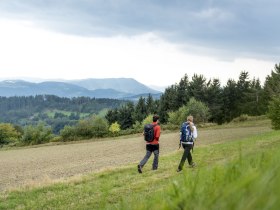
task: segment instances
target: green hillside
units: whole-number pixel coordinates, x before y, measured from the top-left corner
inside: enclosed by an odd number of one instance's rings
[[[280,131],[271,131],[260,135],[228,142],[206,145],[195,148],[193,156],[198,166],[194,169],[186,168],[178,174],[176,170],[182,151],[176,151],[171,154],[161,157],[159,170],[155,171],[150,170],[151,160],[147,163],[143,174],[138,174],[135,163],[125,167],[108,169],[79,178],[45,186],[39,186],[2,193],[0,197],[0,209],[278,209],[280,202],[278,198],[280,191],[280,168],[279,164],[280,152]]]

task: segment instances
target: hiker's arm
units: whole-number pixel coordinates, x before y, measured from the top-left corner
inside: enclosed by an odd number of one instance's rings
[[[197,130],[196,126],[193,126],[193,136],[195,140],[196,140],[198,136],[197,131]]]
[[[156,129],[155,135],[156,133],[155,138],[156,139],[154,140],[159,141],[160,134],[160,130],[161,130],[160,126],[157,126],[155,127]]]
[[[187,122],[189,122],[189,126],[192,132],[194,131],[193,125],[194,126],[193,122],[189,121]]]

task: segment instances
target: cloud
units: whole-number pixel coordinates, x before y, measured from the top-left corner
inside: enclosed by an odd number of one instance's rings
[[[279,5],[278,1],[268,0],[243,1],[237,0],[228,1],[208,0],[185,1],[181,0],[140,0],[46,0],[0,0],[0,24],[1,28],[0,41],[0,62],[1,77],[11,77],[30,76],[34,77],[71,79],[93,77],[99,78],[106,77],[132,77],[146,84],[153,84],[160,70],[160,78],[155,85],[168,85],[178,81],[186,73],[191,77],[193,73],[204,74],[206,78],[217,77],[221,79],[223,83],[229,78],[237,79],[241,70],[248,70],[251,76],[259,77],[263,80],[273,67],[279,58],[280,47],[278,22],[279,18],[278,11]],[[151,76],[146,78],[143,71],[149,71]]]
[[[271,60],[275,60],[279,59],[280,49],[280,44],[278,21],[280,17],[278,10],[280,2],[275,0],[234,0],[230,1],[210,0],[185,1],[181,0],[167,1],[169,0],[143,0],[139,1],[127,0],[47,0],[2,0],[0,3],[0,18],[11,18],[30,21],[42,28],[55,31],[61,33],[89,37],[106,37],[123,36],[132,37],[140,34],[153,33],[169,42],[181,45],[181,49],[193,50],[191,52],[205,55],[210,54],[216,56],[220,59],[234,59],[239,57],[260,58]]]

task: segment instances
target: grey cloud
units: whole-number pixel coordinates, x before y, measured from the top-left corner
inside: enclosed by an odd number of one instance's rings
[[[121,34],[126,35],[136,35],[140,33],[151,32],[156,33],[172,42],[180,43],[183,45],[186,43],[210,48],[225,52],[229,52],[233,55],[263,55],[276,58],[279,54],[279,31],[278,22],[280,14],[278,11],[280,4],[275,0],[234,0],[230,1],[210,0],[202,0],[192,1],[176,0],[172,1],[166,0],[137,0],[59,0],[2,0],[0,3],[0,11],[2,16],[32,20],[40,26],[64,33],[77,34],[84,36],[112,36]]]

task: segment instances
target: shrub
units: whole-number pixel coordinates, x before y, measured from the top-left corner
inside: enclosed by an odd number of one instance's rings
[[[249,120],[249,116],[247,114],[243,114],[238,117],[233,119],[232,122],[243,122]]]
[[[108,134],[108,127],[109,129],[108,121],[104,118],[97,116],[93,118],[92,123],[93,134],[95,134],[92,136],[99,137],[103,137]]]
[[[13,143],[17,141],[20,137],[21,135],[12,124],[8,123],[1,123],[0,126],[0,145]]]
[[[170,124],[179,125],[183,122],[186,121],[188,115],[192,115],[194,117],[194,121],[196,124],[204,122],[208,122],[207,121],[209,117],[209,108],[203,103],[194,99],[195,98],[191,98],[189,102],[185,105],[179,108],[178,111],[168,113],[169,116],[168,121]]]
[[[120,124],[119,126],[118,122],[115,122],[114,124],[113,122],[109,128],[109,131],[115,136],[119,133],[121,129],[120,128]]]
[[[60,135],[62,139],[62,141],[69,141],[78,140],[77,130],[76,127],[68,126],[69,125],[65,126],[60,132]]]
[[[202,122],[207,122],[210,115],[209,113],[209,109],[206,104],[193,98],[192,97],[188,103],[187,102],[187,107],[189,111],[189,114],[187,115],[191,115],[194,117],[194,121],[197,125],[198,124]],[[187,117],[188,116],[185,116],[185,121]]]
[[[49,142],[52,137],[53,137],[52,130],[49,126],[48,128],[41,123],[39,125],[35,126],[29,126],[25,127],[24,132],[24,133],[21,139],[21,143],[24,145],[36,144],[40,144]]]

